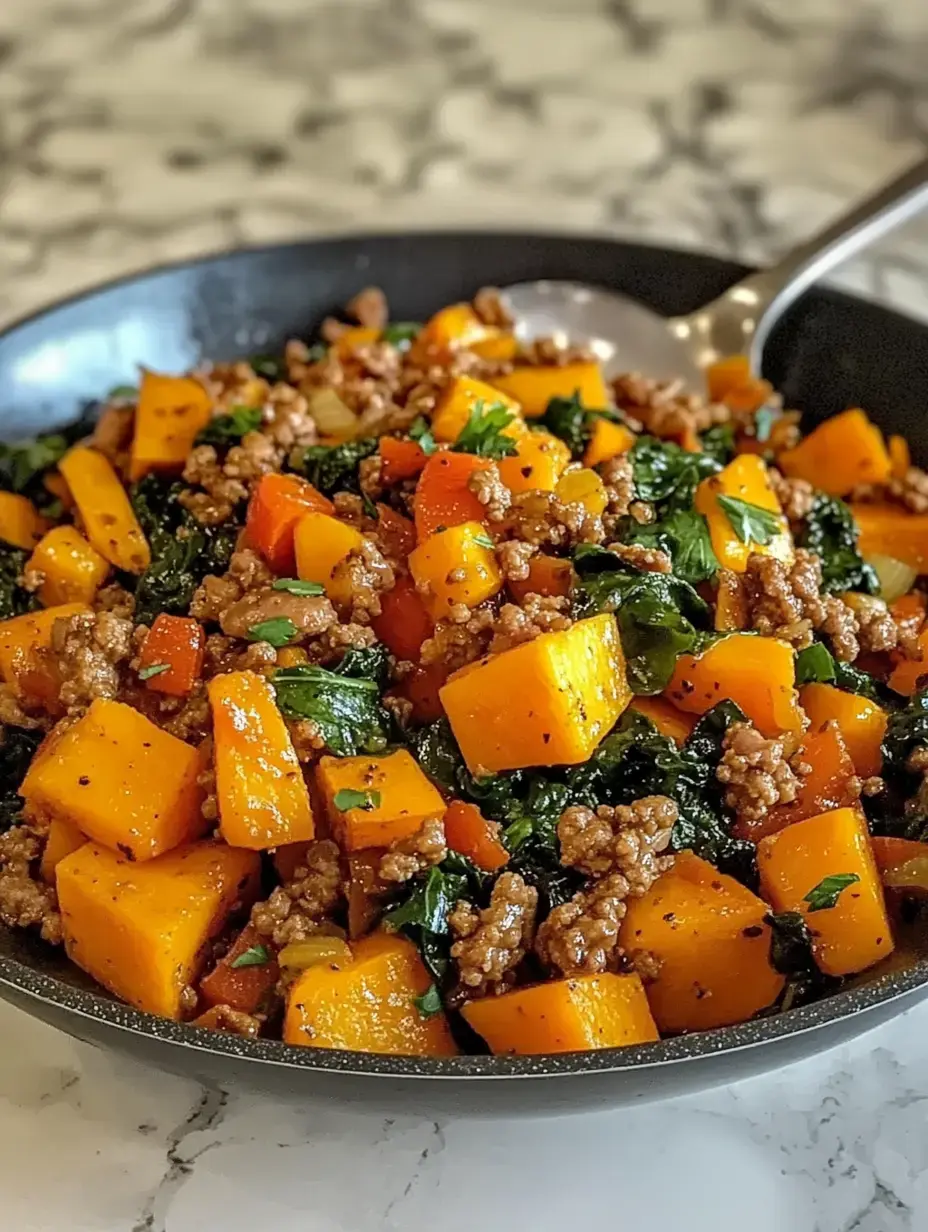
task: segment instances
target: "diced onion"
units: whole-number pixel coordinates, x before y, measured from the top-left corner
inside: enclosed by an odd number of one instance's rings
[[[335,936],[315,935],[304,940],[290,943],[281,950],[278,956],[278,961],[281,967],[294,970],[304,970],[323,963],[332,963],[343,964],[352,961],[352,955],[350,949],[344,940]]]
[[[882,879],[885,886],[894,888],[917,889],[928,893],[928,857],[922,856],[917,856],[901,864],[885,869],[882,874]]]
[[[328,436],[338,436],[346,439],[352,437],[357,429],[357,417],[332,388],[323,388],[313,393],[309,400],[309,411],[321,434]]]
[[[887,555],[875,554],[867,558],[867,562],[876,571],[880,584],[882,596],[887,603],[891,603],[909,592],[917,578],[917,571],[907,564]]]

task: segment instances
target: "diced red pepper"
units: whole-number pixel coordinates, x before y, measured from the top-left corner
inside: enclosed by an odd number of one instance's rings
[[[439,689],[446,683],[448,672],[443,663],[434,663],[417,669],[405,678],[399,691],[412,703],[412,719],[419,723],[429,723],[441,718],[444,712],[439,695]]]
[[[209,1006],[224,1005],[246,1013],[254,1013],[271,992],[279,977],[279,967],[272,949],[252,925],[246,925],[228,952],[200,982],[199,989],[204,1003]],[[247,953],[259,959],[262,948],[267,954],[267,960],[239,966],[233,965]]]
[[[147,635],[139,657],[139,672],[149,690],[173,696],[187,696],[202,673],[206,639],[204,628],[194,619],[161,613],[155,619]]]
[[[377,636],[397,658],[417,663],[422,644],[432,634],[433,624],[418,594],[411,578],[407,575],[400,575],[393,588],[380,596],[381,613],[372,619],[371,624]]]
[[[334,505],[306,480],[296,475],[273,473],[261,478],[250,500],[246,521],[246,536],[249,543],[259,551],[274,572],[280,575],[292,575],[295,569],[294,530],[297,522],[308,512],[334,514]]]

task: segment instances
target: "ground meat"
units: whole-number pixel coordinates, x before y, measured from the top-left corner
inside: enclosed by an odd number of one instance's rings
[[[661,549],[645,547],[641,545],[631,544],[613,543],[608,545],[609,550],[619,557],[623,562],[639,570],[667,574],[672,573],[672,561],[669,555]]]
[[[189,613],[196,619],[205,623],[219,623],[225,611],[251,591],[269,589],[275,577],[260,556],[249,548],[233,552],[226,574],[220,576],[207,575],[194,594]]]
[[[608,503],[606,513],[612,524],[620,518],[627,516],[637,507],[635,520],[643,524],[653,520],[653,510],[642,502],[635,501],[634,476],[631,462],[626,453],[603,462],[599,469],[605,488]]]
[[[594,877],[615,873],[622,874],[628,886],[627,894],[638,895],[644,892],[670,863],[670,859],[659,855],[668,847],[672,829],[678,817],[677,804],[668,797],[657,795],[642,798],[627,806],[599,806],[595,811],[584,806],[571,806],[560,816],[558,827],[562,863]]]
[[[358,467],[359,485],[362,496],[372,501],[377,501],[384,495],[385,489],[382,476],[383,470],[383,465],[381,456],[379,452],[361,460]]]
[[[806,480],[798,478],[786,478],[777,468],[769,467],[768,474],[770,481],[784,514],[794,529],[807,517],[811,510],[815,494],[812,484]]]
[[[451,953],[457,967],[462,994],[471,998],[504,991],[514,981],[517,969],[531,945],[534,933],[538,896],[537,889],[527,884],[519,874],[503,872],[493,887],[488,907],[479,911],[466,901],[459,901],[448,917],[449,928],[457,939],[452,946]]]
[[[509,603],[503,605],[495,622],[493,637],[489,647],[489,653],[498,653],[533,639],[544,633],[566,630],[573,623],[569,614],[570,602],[567,598],[556,596],[541,596],[531,592],[520,605]]]
[[[307,647],[312,662],[324,665],[334,660],[340,660],[347,649],[362,649],[373,645],[377,640],[376,635],[369,624],[350,622],[334,624]]]
[[[334,608],[330,600],[324,596],[297,596],[284,591],[265,589],[250,592],[222,612],[219,622],[224,634],[230,637],[243,639],[248,637],[250,628],[262,622],[275,619],[289,619],[298,630],[297,639],[318,636],[338,620]]]
[[[888,652],[896,649],[899,642],[899,631],[886,603],[883,599],[873,596],[855,593],[846,597],[845,601],[852,610],[859,626],[856,633],[861,653],[875,653]]]
[[[281,382],[274,385],[270,392],[264,410],[260,432],[273,444],[278,459],[282,460],[293,449],[303,450],[317,442],[318,430],[310,413],[307,399],[289,384]]]
[[[253,487],[263,475],[279,469],[281,456],[273,441],[262,433],[256,431],[245,434],[240,445],[232,445],[221,462],[215,448],[209,445],[196,446],[188,456],[182,477],[192,487],[180,493],[179,501],[198,521],[206,525],[216,525],[228,520],[237,506],[248,498]]]
[[[487,466],[472,471],[467,483],[468,488],[485,508],[487,520],[493,523],[502,522],[512,502],[511,490],[501,481],[499,470],[495,463],[491,462]]]
[[[535,366],[560,367],[578,362],[595,361],[597,357],[589,347],[566,342],[554,337],[544,337],[534,339],[520,346],[518,354],[520,362]]]
[[[97,593],[94,603],[95,610],[102,612],[106,611],[116,616],[131,620],[135,612],[135,596],[118,583],[112,583],[101,588]]]
[[[97,698],[116,698],[120,688],[119,665],[133,657],[133,626],[131,621],[105,612],[80,613],[54,621],[50,652],[55,662],[61,681],[59,700],[70,712],[84,708]]]
[[[687,393],[682,379],[658,380],[646,378],[637,373],[626,373],[613,380],[613,390],[616,406],[630,414],[642,424],[646,432],[661,439],[678,439],[730,420],[733,413],[722,403],[708,403],[700,396]]]
[[[196,744],[211,731],[212,721],[211,710],[205,685],[198,681],[189,695],[185,698],[162,697],[160,701],[161,711],[159,721],[164,730],[188,743]]]
[[[339,593],[344,589],[350,593],[350,605],[342,605],[350,611],[350,622],[358,624],[367,624],[381,613],[380,594],[393,588],[396,581],[394,570],[381,552],[375,540],[369,536],[364,536],[359,547],[352,550],[344,560],[337,564],[333,572],[333,590]]]
[[[304,764],[314,761],[325,747],[325,739],[316,721],[305,719],[288,720],[288,727],[295,752],[299,761]]]
[[[389,319],[389,312],[387,300],[383,291],[377,287],[368,287],[359,292],[346,304],[345,311],[347,316],[355,320],[363,327],[375,329],[381,331],[387,326]]]
[[[0,921],[8,927],[37,927],[43,939],[52,944],[61,944],[61,922],[55,890],[33,877],[33,870],[44,848],[44,837],[31,826],[23,824],[12,828],[0,836]]]
[[[255,1016],[233,1008],[225,1004],[221,1004],[211,1008],[208,1012],[209,1016],[208,1022],[202,1025],[208,1025],[210,1029],[217,1030],[249,1039],[257,1039],[260,1035],[262,1027],[262,1020]]]
[[[538,929],[535,951],[544,966],[565,976],[599,973],[608,970],[618,970],[623,956],[618,941],[620,927],[626,913],[626,899],[629,894],[628,882],[622,874],[616,873],[593,882],[591,887],[574,895],[568,902],[554,908]]]
[[[477,660],[486,654],[493,634],[495,621],[493,612],[488,608],[479,608],[472,611],[462,604],[451,609],[448,620],[437,622],[431,636],[423,642],[420,652],[420,662],[424,666],[440,663],[450,672]]]
[[[95,449],[106,457],[119,472],[124,472],[132,440],[135,410],[133,405],[106,405],[96,420],[90,442]]]
[[[813,629],[830,637],[835,656],[842,661],[854,661],[860,649],[857,637],[858,621],[850,607],[837,597],[821,593],[821,562],[815,554],[800,548],[796,550],[794,563],[790,566],[770,556],[754,553],[748,559],[743,581],[749,626],[764,635],[783,639],[798,649],[811,645]]]
[[[342,879],[339,848],[331,840],[317,840],[308,847],[303,864],[295,870],[293,878],[275,889],[266,901],[257,904],[252,908],[251,922],[262,936],[270,937],[274,945],[281,948],[288,943],[305,939],[318,931],[318,926],[334,909],[340,900]]]
[[[538,547],[547,544],[557,548],[569,547],[581,543],[602,543],[605,537],[602,517],[590,513],[580,502],[563,503],[555,493],[539,489],[533,489],[514,496],[507,515],[500,525],[504,535]]]
[[[928,513],[928,473],[918,467],[910,466],[902,479],[892,477],[886,484],[876,485],[861,485],[854,489],[850,497],[852,501],[881,503],[888,502],[900,505],[913,513]]]
[[[444,824],[440,817],[425,820],[417,831],[409,837],[392,843],[388,851],[382,856],[379,866],[379,876],[385,882],[402,883],[442,861],[447,854]]]
[[[757,822],[766,817],[770,809],[778,805],[791,803],[796,800],[801,781],[788,761],[783,740],[765,738],[751,723],[734,723],[723,738],[723,754],[716,771],[717,779],[726,786],[725,803],[740,822]]]
[[[508,581],[526,581],[530,575],[530,564],[532,557],[536,554],[538,549],[535,545],[515,540],[508,540],[497,545],[496,550],[497,563],[504,578]]]
[[[19,727],[28,730],[41,730],[47,727],[50,721],[46,714],[30,714],[24,709],[25,699],[19,699],[13,685],[2,682],[0,686],[0,725]]]
[[[474,311],[478,317],[485,325],[503,330],[510,330],[515,322],[502,301],[500,291],[494,287],[484,287],[478,291],[473,300]]]

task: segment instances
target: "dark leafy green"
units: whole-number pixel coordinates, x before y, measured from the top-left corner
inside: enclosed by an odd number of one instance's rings
[[[441,992],[434,982],[424,993],[413,998],[413,1003],[421,1016],[427,1019],[436,1015],[442,1011],[443,1003]]]
[[[244,406],[235,406],[229,413],[215,416],[196,438],[196,445],[206,444],[219,447],[225,447],[240,442],[243,436],[258,429],[262,419],[261,409]]]
[[[688,510],[672,510],[665,518],[650,524],[640,525],[630,518],[622,538],[625,542],[662,550],[671,557],[674,575],[693,585],[709,579],[716,574],[720,566],[713,550],[705,517],[694,509]]]
[[[850,509],[842,500],[817,492],[810,512],[805,521],[800,541],[801,545],[817,554],[822,562],[822,589],[829,593],[851,590],[878,595],[880,587],[876,573],[863,559],[857,545],[859,532]]]
[[[287,379],[287,365],[284,356],[256,355],[251,358],[250,362],[252,368],[257,375],[271,382],[283,381]],[[321,353],[325,353],[324,346]],[[314,358],[321,358],[320,354]]]
[[[719,506],[723,511],[734,533],[743,544],[752,543],[762,546],[768,545],[783,528],[782,518],[771,511],[736,497],[719,494],[716,499]]]
[[[515,415],[501,402],[488,405],[482,399],[476,401],[469,413],[467,422],[453,445],[454,451],[498,460],[516,454],[518,443],[510,436],[504,435],[504,430],[515,420]]]
[[[878,703],[885,702],[884,693],[872,676],[857,667],[834,659],[827,647],[822,643],[814,643],[796,654],[796,685],[811,683],[830,683],[845,691],[858,694]]]
[[[459,898],[464,898],[481,905],[485,902],[489,878],[464,857],[450,852],[444,861],[407,883],[394,907],[384,916],[383,923],[389,929],[402,932],[416,942],[427,967],[440,988],[446,988],[449,982],[451,939],[447,916]]]
[[[22,574],[29,556],[27,552],[0,541],[0,620],[23,614],[38,607],[39,603],[37,596],[19,586],[18,580]]]
[[[23,804],[18,789],[42,739],[42,733],[29,731],[11,726],[3,726],[0,730],[0,833],[4,832],[19,819]]]
[[[658,440],[652,437],[640,437],[630,451],[636,494],[642,500],[660,506],[659,517],[675,509],[691,509],[696,488],[701,480],[721,470],[718,462],[710,454],[688,452],[672,442]]]
[[[437,451],[437,445],[429,423],[424,417],[420,416],[411,423],[408,433],[409,437],[418,444],[425,455],[430,455]]]
[[[765,443],[770,439],[773,427],[782,414],[782,410],[763,404],[754,414],[754,429],[755,439],[761,443]]]
[[[287,717],[311,719],[317,724],[328,748],[338,756],[380,752],[387,746],[391,733],[391,720],[380,700],[386,666],[386,654],[381,646],[362,650],[349,650],[335,670],[308,665],[279,669],[271,677],[280,709]]]
[[[240,528],[233,522],[213,527],[203,527],[180,504],[178,498],[184,486],[152,474],[147,476],[132,488],[131,498],[134,509],[151,548],[152,562],[136,583],[136,620],[150,624],[161,611],[182,616],[187,613],[196,588],[207,574],[223,574],[228,566]]]
[[[374,454],[378,447],[378,437],[365,437],[332,446],[310,446],[304,451],[301,469],[306,478],[323,494],[330,496],[339,491],[359,492],[359,463]]]
[[[812,952],[810,931],[804,917],[798,912],[785,912],[777,914],[771,913],[764,918],[771,929],[770,962],[775,971],[783,975],[811,974],[816,969]]]
[[[702,451],[719,464],[723,466],[732,460],[735,450],[735,436],[733,426],[729,423],[715,425],[701,435]]]
[[[47,471],[58,463],[71,445],[65,434],[55,433],[38,437],[33,440],[17,445],[0,444],[0,489],[23,494],[34,494],[36,484]]]
[[[387,325],[382,334],[382,341],[394,346],[403,351],[408,350],[422,328],[421,324],[413,322],[395,322]]]
[[[561,439],[570,447],[572,456],[576,460],[581,458],[589,442],[596,416],[606,415],[610,418],[618,418],[609,412],[584,409],[577,392],[570,398],[555,397],[550,400],[544,414],[533,422],[533,427],[542,428]]]
[[[872,831],[877,834],[902,837],[928,842],[928,809],[919,789],[923,781],[923,774],[909,768],[909,759],[914,751],[928,746],[928,689],[924,689],[911,697],[905,706],[890,712],[882,744],[883,763],[881,773],[886,789],[876,797],[863,798]]]

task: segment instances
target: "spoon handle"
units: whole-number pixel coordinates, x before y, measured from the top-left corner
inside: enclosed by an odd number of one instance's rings
[[[752,342],[752,357],[758,358],[772,326],[783,312],[813,283],[871,243],[917,215],[928,203],[928,158],[924,158],[822,229],[811,238],[799,244],[773,266],[750,276],[726,293],[725,300],[736,301],[746,294],[753,302],[756,325]]]

